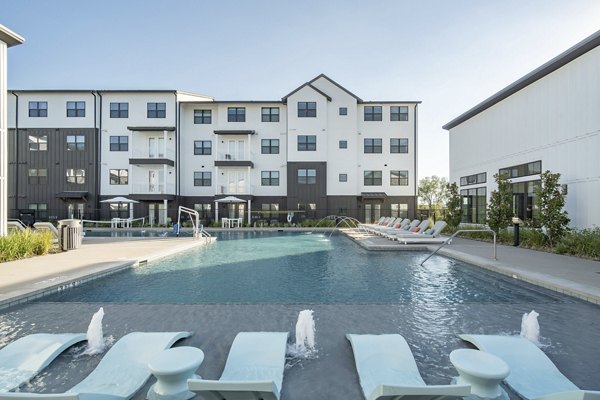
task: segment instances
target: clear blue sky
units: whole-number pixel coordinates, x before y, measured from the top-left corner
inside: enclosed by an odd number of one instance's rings
[[[600,0],[565,0],[355,1],[287,1],[283,0],[193,1],[120,0],[84,1],[1,0],[0,22],[26,38],[26,44],[9,50],[9,87],[18,89],[55,88],[90,88],[94,89],[135,88],[179,89],[211,95],[220,100],[267,100],[278,99],[321,72],[326,74],[365,100],[421,100],[419,136],[419,177],[448,174],[448,139],[442,125],[591,34],[600,28]]]

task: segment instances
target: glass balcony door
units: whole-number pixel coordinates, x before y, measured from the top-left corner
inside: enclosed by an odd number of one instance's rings
[[[165,158],[165,144],[164,137],[149,137],[148,140],[148,154],[149,158]]]

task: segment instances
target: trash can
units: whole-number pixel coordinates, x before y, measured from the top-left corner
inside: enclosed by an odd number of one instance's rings
[[[80,248],[82,242],[83,232],[81,220],[77,219],[67,219],[58,221],[59,241],[61,249],[64,251]]]

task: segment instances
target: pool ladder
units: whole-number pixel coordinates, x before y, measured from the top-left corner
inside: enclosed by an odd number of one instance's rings
[[[489,232],[493,234],[493,260],[497,260],[496,232],[491,229],[487,228],[488,229],[464,229],[458,230],[441,244],[438,248],[434,251],[419,264],[422,266],[429,259],[434,255],[443,247],[451,242],[454,237],[458,234],[462,232]]]

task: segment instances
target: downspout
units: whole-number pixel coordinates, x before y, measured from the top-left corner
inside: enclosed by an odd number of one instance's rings
[[[417,121],[418,117],[418,103],[415,103],[414,112],[414,170],[415,206],[415,219],[417,214],[418,208],[418,184],[417,169],[418,161],[417,163],[418,147],[417,141],[418,135],[418,125]]]
[[[92,90],[91,93],[94,98],[94,144],[95,146],[94,151],[94,155],[95,176],[94,174],[95,181],[95,185],[94,210],[94,219],[98,220],[98,211],[99,181],[99,177],[98,148],[98,138],[99,132],[97,128],[97,98],[95,93]]]
[[[102,151],[102,105],[103,99],[100,91],[95,91],[98,95],[99,99],[99,113],[98,126],[99,124],[97,139],[97,168],[98,173],[97,182],[98,185],[96,201],[96,208],[99,213],[98,218],[100,218],[100,195],[101,195],[100,191],[101,185],[100,179],[101,175]]]
[[[18,204],[20,202],[18,201],[19,197],[19,164],[19,123],[18,125],[19,117],[19,95],[14,91],[10,92],[16,97],[15,108],[15,151],[15,201],[14,205],[17,212],[19,208]]]
[[[175,137],[176,143],[176,161],[175,159],[176,165],[176,188],[177,202],[179,206],[180,194],[180,182],[181,178],[180,173],[180,162],[179,164],[180,156],[180,136],[181,134],[180,130],[181,120],[181,102],[176,102],[177,116],[177,120],[176,139]]]

